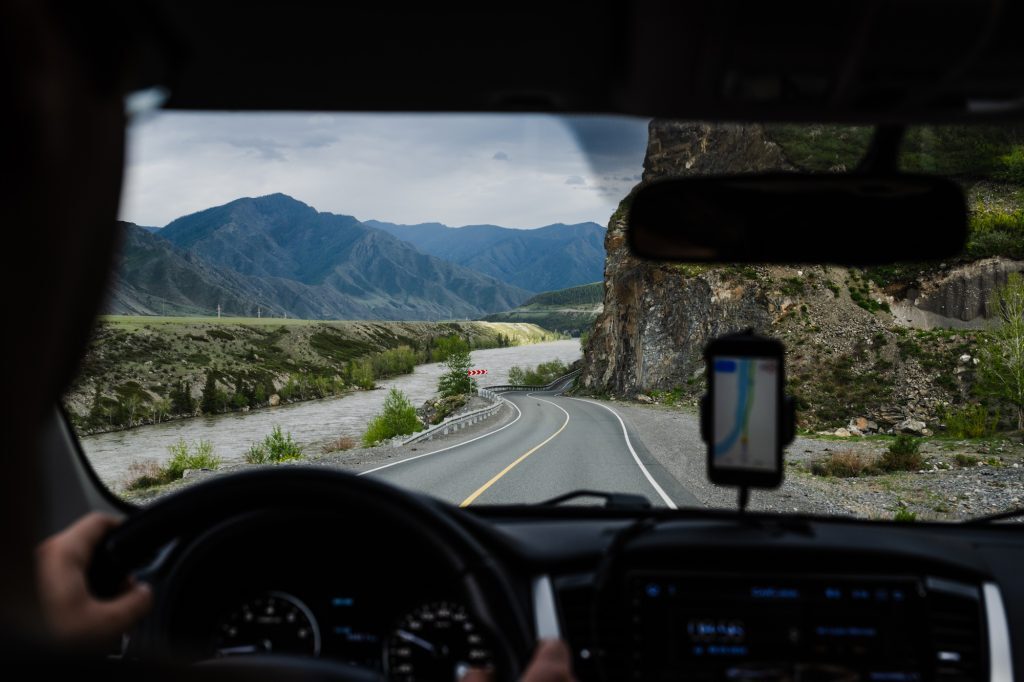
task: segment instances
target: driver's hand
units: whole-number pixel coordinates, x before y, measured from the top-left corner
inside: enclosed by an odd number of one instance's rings
[[[520,679],[521,682],[574,682],[571,667],[571,653],[565,642],[555,639],[548,639],[539,641],[534,655]],[[476,670],[471,670],[462,678],[462,682],[493,682],[493,676],[487,672]]]
[[[86,571],[96,546],[107,531],[121,523],[116,517],[98,513],[90,513],[67,528],[43,541],[36,549],[36,578],[43,618],[53,636],[64,643],[78,645],[89,645],[104,642],[126,631],[147,612],[151,605],[152,595],[150,587],[142,583],[128,585],[122,594],[111,600],[99,600],[90,593],[87,585]]]

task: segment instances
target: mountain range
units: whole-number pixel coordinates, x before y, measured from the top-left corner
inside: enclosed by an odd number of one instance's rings
[[[414,245],[423,252],[496,278],[510,284],[536,293],[573,287],[602,279],[605,254],[604,246],[605,228],[593,222],[568,225],[559,223],[533,229],[516,229],[491,225],[474,225],[455,228],[438,223],[400,225],[368,219],[365,224],[385,231]]]
[[[244,198],[177,219],[160,229],[124,224],[121,263],[109,298],[108,312],[120,314],[211,315],[219,304],[226,315],[254,316],[259,309],[263,314],[322,319],[450,319],[476,317],[512,308],[528,299],[533,291],[492,275],[481,267],[466,266],[458,258],[472,262],[470,251],[447,239],[447,258],[430,251],[440,251],[443,237],[433,239],[434,246],[419,246],[379,228],[373,220],[363,223],[350,216],[321,212],[284,194]],[[532,231],[486,226],[487,239],[477,238],[478,228],[438,228],[454,233],[471,230],[465,235],[492,272],[515,274],[515,262],[529,268],[532,263],[523,252],[533,248],[535,261],[547,259],[550,268],[565,276],[566,271],[591,272],[593,267],[574,263],[580,252],[592,255],[591,226],[551,226]],[[518,238],[509,232],[540,232],[534,241]],[[550,259],[563,250],[572,264]],[[558,233],[577,234],[577,241],[587,242],[577,249],[573,238]]]

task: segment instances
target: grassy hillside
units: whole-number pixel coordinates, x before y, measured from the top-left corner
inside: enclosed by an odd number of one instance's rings
[[[603,282],[595,282],[593,283],[539,294],[526,301],[523,305],[598,305],[602,303],[604,291]]]
[[[487,316],[485,320],[495,322],[505,322],[528,323],[570,334],[579,335],[591,328],[602,308],[604,292],[603,281],[539,294],[520,306],[508,311]]]
[[[401,322],[319,321],[286,319],[111,316],[99,320],[75,385],[64,400],[78,431],[90,432],[117,429],[174,418],[255,408],[278,403],[320,398],[360,388],[371,388],[375,379],[411,372],[416,364],[444,359],[449,338],[462,337],[474,348],[491,348],[553,340],[560,337],[534,325],[484,322]]]

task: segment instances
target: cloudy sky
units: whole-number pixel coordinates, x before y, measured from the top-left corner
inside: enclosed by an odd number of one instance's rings
[[[129,136],[128,165],[121,211],[121,219],[147,226],[163,226],[175,218],[242,197],[284,192],[320,210],[399,223],[441,222],[453,226],[487,223],[529,229],[557,222],[572,223],[591,221],[604,225],[622,197],[639,179],[646,142],[647,120],[600,117],[561,118],[533,115],[260,114],[159,112],[133,124]]]

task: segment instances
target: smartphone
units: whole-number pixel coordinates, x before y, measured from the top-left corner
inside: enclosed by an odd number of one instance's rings
[[[784,346],[774,339],[747,333],[722,337],[711,342],[705,350],[708,393],[703,404],[702,429],[708,448],[708,469],[710,481],[717,484],[767,488],[781,485],[783,450],[788,440],[785,420],[787,412],[784,394]]]

